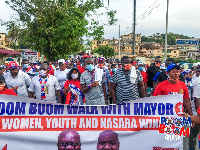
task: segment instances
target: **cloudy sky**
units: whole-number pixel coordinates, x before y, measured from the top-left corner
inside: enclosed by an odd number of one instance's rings
[[[188,36],[200,38],[200,9],[199,11],[200,4],[200,0],[169,0],[169,32],[171,32],[179,34],[183,34]],[[147,36],[151,35],[155,33],[165,33],[166,15],[167,4],[167,0],[137,0],[137,11],[136,16],[137,20],[136,33],[140,33]],[[127,34],[132,32],[133,10],[133,0],[110,0],[110,4],[109,9],[117,10],[116,19],[117,17],[118,21],[115,26],[105,26],[105,33],[104,37],[107,38],[118,37],[119,30],[119,24],[121,27],[121,34]],[[13,13],[13,11],[5,4],[5,0],[0,0],[0,19],[5,20],[3,21],[8,21]],[[6,27],[0,27],[0,32],[6,32]],[[107,6],[107,0],[103,0],[105,1],[105,6]],[[101,18],[102,22],[104,22],[105,18]]]

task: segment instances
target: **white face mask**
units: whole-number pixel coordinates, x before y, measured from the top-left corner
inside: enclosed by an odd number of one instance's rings
[[[43,77],[46,76],[46,72],[44,70],[40,70],[39,73],[39,75]]]
[[[78,78],[78,74],[71,74],[72,79],[77,79]]]

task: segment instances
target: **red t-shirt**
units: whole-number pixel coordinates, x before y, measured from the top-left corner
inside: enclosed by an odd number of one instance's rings
[[[11,89],[9,89],[5,88],[4,90],[0,91],[0,94],[11,95],[17,96],[17,94]]]
[[[80,73],[82,74],[85,70],[84,68],[79,65],[77,65],[77,67]]]
[[[146,83],[147,83],[148,79],[147,74],[145,71],[142,71],[141,74],[143,78],[143,82]]]
[[[200,115],[200,106],[197,111],[198,115]]]
[[[64,85],[64,88],[66,88],[70,85],[68,84],[73,84],[74,85],[81,90],[81,88],[80,81],[78,80],[69,80],[71,81],[67,80]],[[66,100],[66,104],[69,104],[71,102],[69,101],[67,102]],[[83,103],[85,103],[85,97],[83,100]]]
[[[167,81],[169,80],[166,80],[158,84],[153,94],[153,96],[163,95],[174,94],[178,94],[180,89],[183,89],[183,97],[184,99],[189,98],[188,88],[187,87],[185,83],[181,81],[178,80],[176,84],[172,84]]]

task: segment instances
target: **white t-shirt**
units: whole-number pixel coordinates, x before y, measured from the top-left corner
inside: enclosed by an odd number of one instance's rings
[[[48,92],[49,93],[45,94],[46,98],[46,101],[54,102],[55,103],[57,102],[56,99],[55,91],[58,90],[60,90],[60,86],[56,77],[51,75],[49,75],[49,77],[45,86],[46,88],[47,86]],[[40,77],[38,76],[37,76],[33,77],[33,78],[30,85],[30,91],[35,93],[36,99],[41,99],[41,85],[39,81]],[[42,79],[42,83],[44,84],[45,79]]]
[[[54,76],[57,78],[61,88],[63,88],[65,83],[67,79],[67,75],[70,70],[71,69],[67,69],[67,67],[64,71],[60,71],[60,69],[55,71]]]
[[[12,88],[17,86],[18,87],[17,90],[17,95],[20,96],[28,97],[28,91],[27,86],[29,86],[31,82],[31,79],[28,74],[25,73],[20,70],[19,70],[18,74],[14,79],[12,76],[10,72],[5,73],[4,71],[4,74],[5,82],[8,88]]]
[[[200,77],[197,77],[196,74],[194,74],[193,79],[194,83],[193,81],[193,97],[200,98]]]

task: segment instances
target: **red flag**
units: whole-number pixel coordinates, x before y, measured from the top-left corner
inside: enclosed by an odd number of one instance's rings
[[[6,144],[2,150],[7,150],[7,144]]]

